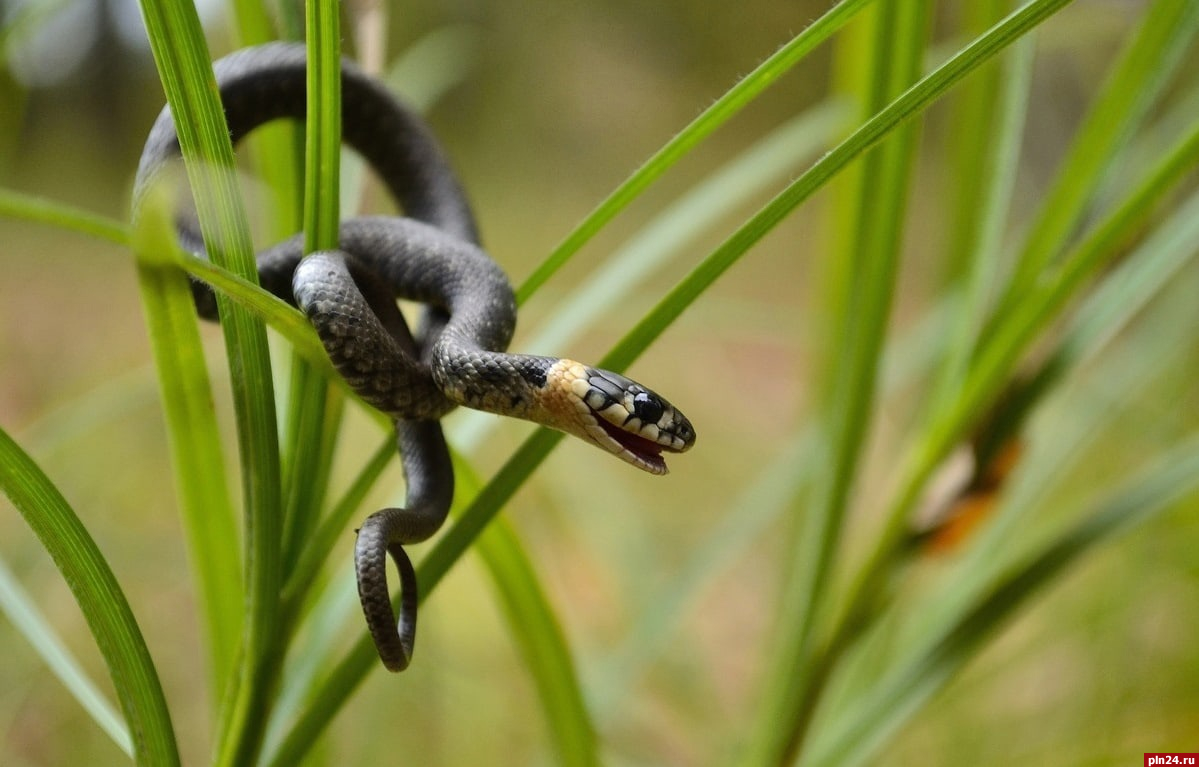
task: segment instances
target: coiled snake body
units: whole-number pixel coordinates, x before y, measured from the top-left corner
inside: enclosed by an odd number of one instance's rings
[[[299,308],[310,320],[338,372],[363,400],[394,418],[407,486],[405,507],[376,511],[359,528],[355,556],[360,598],[369,629],[384,664],[395,672],[409,665],[415,634],[417,594],[414,570],[401,545],[430,538],[443,523],[453,495],[453,473],[438,419],[458,405],[525,419],[573,434],[652,474],[666,473],[662,452],[680,452],[691,447],[696,436],[688,420],[662,397],[623,376],[565,359],[504,353],[515,328],[516,305],[508,280],[496,263],[479,247],[476,227],[468,203],[436,140],[420,119],[351,63],[342,64],[343,138],[374,168],[402,208],[405,216],[362,216],[341,223],[338,250],[304,256],[302,234],[257,254],[262,287]],[[214,66],[233,142],[265,123],[279,118],[304,119],[306,104],[306,58],[302,44],[273,43],[232,53]],[[138,169],[134,195],[134,217],[160,172],[180,155],[177,131],[166,107],[150,132]],[[420,330],[412,335],[396,305],[397,297],[421,302],[427,306]],[[398,623],[391,604],[384,570],[389,551],[401,575],[401,607]],[[199,313],[215,319],[217,309],[211,289],[197,283],[194,290]],[[201,238],[182,216],[179,235],[183,245],[202,254]]]

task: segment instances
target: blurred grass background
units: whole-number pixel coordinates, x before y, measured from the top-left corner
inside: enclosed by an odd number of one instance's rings
[[[711,764],[726,760],[747,728],[777,602],[784,519],[775,519],[711,582],[688,594],[677,621],[657,627],[660,651],[647,665],[623,665],[628,646],[753,482],[811,418],[810,366],[820,364],[819,278],[835,196],[822,192],[776,229],[684,316],[632,370],[689,414],[701,436],[694,452],[673,460],[665,481],[640,475],[580,444],[563,444],[504,512],[521,535],[568,633],[611,764]],[[824,10],[826,2],[414,2],[392,6],[388,50],[402,52],[434,33],[457,35],[469,56],[466,76],[428,114],[474,200],[486,245],[518,283],[613,186],[743,74]],[[0,420],[37,459],[80,512],[126,588],[163,679],[186,763],[205,761],[212,737],[197,624],[131,253],[57,230],[0,219]],[[1199,522],[1192,504],[1104,547],[1034,604],[900,735],[885,764],[1136,764],[1142,751],[1199,748]],[[20,7],[5,0],[4,24],[35,7],[54,16],[39,35],[0,38],[0,184],[125,219],[136,156],[163,98],[133,3],[37,0]],[[328,760],[342,763],[535,764],[545,758],[546,725],[474,556],[457,567],[423,611],[418,662],[401,678],[373,672],[323,741]],[[1037,413],[1028,454],[1010,484],[1040,488],[1044,508],[1071,508],[1113,476],[1196,430],[1199,351],[1195,338],[1199,270],[1191,263],[1118,340],[1071,375]],[[1009,231],[1021,233],[1111,60],[1143,9],[1139,2],[1077,1],[1041,28]],[[827,94],[831,46],[823,47],[671,172],[523,309],[515,349],[539,330],[557,301],[666,204],[755,140]],[[7,623],[0,622],[0,764],[120,763],[123,758]],[[945,173],[953,130],[946,101],[929,111],[920,137],[892,335],[909,333],[942,297],[954,264],[943,209],[956,188]],[[97,680],[107,677],[70,593],[17,514],[0,512],[0,552]],[[927,371],[883,398],[848,536],[882,496],[901,439],[928,388]],[[683,273],[675,267],[645,280],[568,348],[529,350],[595,360]],[[528,425],[503,422],[472,456],[476,470],[489,475],[528,433]],[[376,431],[354,415],[363,447],[343,453],[336,469],[346,478],[377,443]],[[231,48],[223,4],[204,10],[215,55]],[[957,3],[940,4],[933,38],[953,47]],[[393,466],[367,506],[395,502],[403,486]],[[949,565],[929,558],[912,571],[913,592]],[[753,207],[748,206],[694,247],[706,253]],[[1044,486],[1027,477],[1041,462],[1071,467]],[[220,329],[206,328],[212,367],[221,373]],[[216,386],[224,432],[233,434],[227,391]],[[1118,376],[1147,367],[1154,374],[1130,389]],[[348,571],[352,532],[346,530],[340,564]],[[1030,542],[1056,521],[1029,523]],[[455,413],[448,427],[466,431],[470,417]],[[344,629],[347,643],[360,630],[356,614]]]

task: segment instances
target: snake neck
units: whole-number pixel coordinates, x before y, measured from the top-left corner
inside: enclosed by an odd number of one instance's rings
[[[531,420],[548,425],[553,416],[546,412],[543,402],[547,378],[558,359],[554,358],[487,351],[449,329],[438,341],[432,355],[431,369],[434,381],[448,399],[458,405],[494,414]]]

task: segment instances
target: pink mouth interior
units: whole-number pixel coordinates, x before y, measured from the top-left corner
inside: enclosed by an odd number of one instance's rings
[[[665,463],[662,457],[661,453],[669,448],[635,434],[622,430],[609,422],[601,416],[596,416],[596,420],[608,435],[619,444],[647,463],[655,466],[664,467]]]

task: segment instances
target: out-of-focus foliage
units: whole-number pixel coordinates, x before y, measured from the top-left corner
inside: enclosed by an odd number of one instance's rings
[[[974,527],[938,528],[891,562],[862,632],[833,633],[901,490],[912,455],[970,383],[971,346],[996,329],[968,310],[1001,298],[1017,257],[1063,183],[1081,184],[1080,218],[1066,224],[1059,259],[1108,216],[1194,126],[1199,87],[1192,0],[1184,0],[1160,59],[1128,74],[1131,91],[1103,91],[1114,64],[1160,3],[1075,2],[937,103],[892,142],[800,206],[700,297],[633,369],[687,411],[701,436],[659,481],[565,441],[515,495],[481,557],[466,556],[423,608],[418,660],[401,678],[374,669],[321,738],[311,763],[529,764],[556,752],[529,663],[549,625],[514,640],[505,621],[531,607],[492,585],[482,562],[520,583],[528,575],[504,556],[523,549],[561,624],[606,764],[722,764],[742,757],[772,729],[784,741],[797,725],[786,700],[767,706],[792,647],[778,647],[796,604],[786,586],[805,565],[801,529],[834,499],[831,446],[854,437],[831,371],[879,367],[874,399],[847,385],[841,393],[867,405],[838,537],[800,668],[815,700],[800,763],[837,762],[846,747],[884,739],[887,764],[1135,763],[1143,751],[1190,748],[1199,709],[1199,522],[1194,496],[1173,499],[1154,463],[1185,448],[1199,425],[1194,179],[1169,187],[1119,241],[1120,251],[1021,356],[1015,375],[1039,381],[1029,410],[980,407],[974,427],[1005,412],[1021,414],[1000,448],[974,442],[975,455],[1020,457],[993,483],[982,466],[961,498],[968,433],[903,523],[959,502],[985,510]],[[388,58],[408,52],[397,88],[424,95],[456,81],[428,112],[476,205],[487,247],[519,285],[598,201],[747,72],[828,9],[830,2],[662,2],[393,3],[383,20]],[[209,760],[217,725],[196,592],[191,579],[133,257],[127,247],[0,215],[0,424],[34,458],[76,510],[123,586],[162,679],[185,764]],[[523,306],[515,349],[598,361],[689,270],[821,153],[1005,13],[1006,2],[933,3],[897,53],[879,19],[857,21],[803,61],[654,185]],[[6,0],[0,6],[0,185],[124,221],[140,144],[164,99],[134,2]],[[0,764],[118,763],[125,758],[7,620],[0,627]],[[65,583],[17,513],[0,500],[0,555],[87,673],[115,700],[102,660]],[[288,660],[280,708],[332,669],[311,664],[361,638],[349,574],[353,516],[314,579],[324,589]],[[1131,533],[1096,546],[1003,623],[990,624],[1019,590],[1021,568],[1060,540],[1083,540],[1091,513],[1136,514],[1165,509]],[[490,478],[529,434],[529,427],[455,412],[446,425],[463,458],[463,496]],[[340,491],[380,454],[378,425],[349,405],[329,483]],[[1100,94],[1146,97],[1124,127],[1080,157],[1071,147]],[[219,328],[203,326],[221,433],[232,456],[235,428]],[[277,235],[272,191],[248,178],[243,182],[257,243]],[[621,258],[663,261],[614,298],[576,291],[619,276]],[[883,349],[855,368],[845,360],[867,324],[861,301],[880,312]],[[201,6],[214,56],[238,45],[227,6]],[[393,462],[364,502],[367,510],[402,501],[403,483]],[[997,588],[980,620],[955,629],[958,609]],[[794,131],[754,160],[746,150],[786,123]],[[872,268],[893,255],[898,274],[871,294]],[[1014,311],[1044,298],[1031,278],[1010,299]],[[346,6],[343,37],[355,53],[361,10]],[[290,348],[275,336],[274,365],[285,379]],[[290,723],[275,721],[265,734],[269,754]],[[905,687],[901,671],[928,669]],[[961,676],[950,657],[966,647]]]

